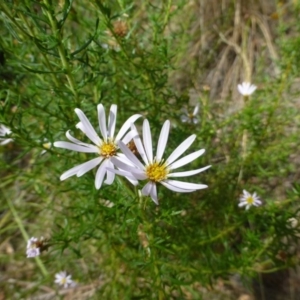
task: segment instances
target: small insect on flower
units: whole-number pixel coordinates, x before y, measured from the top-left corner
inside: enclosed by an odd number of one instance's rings
[[[194,109],[193,113],[189,113],[186,108],[183,108],[182,111],[183,113],[180,118],[183,123],[195,124],[199,123],[199,116],[197,116],[199,111],[199,104],[197,104]]]
[[[28,259],[34,257],[39,256],[41,252],[47,248],[47,247],[45,244],[45,240],[42,236],[40,239],[33,237],[32,237],[28,240],[27,245],[26,253]]]
[[[237,205],[240,207],[246,206],[246,210],[247,210],[252,206],[260,206],[262,203],[260,199],[259,198],[256,193],[251,194],[245,190],[243,190],[243,194],[240,198],[239,201],[241,202]]]
[[[0,145],[2,145],[2,146],[7,144],[13,141],[13,139],[12,138],[8,138],[6,137],[12,133],[12,132],[9,128],[4,125],[0,124]]]
[[[241,95],[245,96],[246,97],[250,96],[256,89],[257,87],[254,85],[248,82],[243,82],[242,84],[238,84],[237,88]]]
[[[69,286],[72,287],[73,287],[77,284],[70,278],[72,277],[71,275],[67,275],[67,273],[66,271],[62,271],[56,274],[55,275],[55,280],[54,282],[59,285],[65,287],[63,288],[68,288]]]

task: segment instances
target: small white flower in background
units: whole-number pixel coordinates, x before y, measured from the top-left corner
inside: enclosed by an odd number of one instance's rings
[[[141,191],[142,195],[146,196],[150,196],[155,203],[158,204],[157,189],[156,183],[160,183],[167,188],[176,192],[187,193],[206,188],[208,185],[185,182],[169,179],[173,177],[183,177],[195,175],[209,168],[209,166],[191,171],[176,172],[172,173],[172,171],[189,163],[201,156],[206,151],[203,149],[199,150],[188,155],[178,160],[177,159],[189,148],[196,138],[196,135],[192,135],[179,145],[171,154],[167,159],[163,159],[163,155],[165,150],[169,135],[170,125],[170,121],[166,121],[162,127],[157,146],[156,156],[153,158],[152,140],[150,128],[148,120],[144,120],[143,127],[143,143],[138,135],[134,136],[133,140],[139,153],[145,164],[141,163],[138,159],[122,141],[119,141],[118,145],[131,163],[131,165],[125,163],[116,157],[112,158],[113,163],[121,170],[112,170],[117,174],[127,176],[129,171],[137,180],[148,180],[148,182]],[[134,124],[132,129],[136,131]]]
[[[255,91],[257,87],[254,85],[248,82],[243,82],[242,84],[238,84],[238,91],[239,91],[241,95],[245,96],[249,96]]]
[[[186,108],[184,108],[182,109],[183,115],[181,115],[181,121],[184,123],[189,123],[197,124],[199,121],[199,117],[197,116],[199,111],[199,104],[197,104],[194,109],[193,113],[189,113]]]
[[[43,237],[40,238],[40,239],[33,237],[32,237],[28,240],[27,244],[26,255],[27,253],[27,258],[31,258],[34,257],[39,256],[41,252],[43,247],[44,247],[44,241],[45,241]]]
[[[12,133],[12,132],[9,128],[4,125],[0,124],[0,145],[5,145],[13,141],[13,139],[12,138],[8,138],[6,137]]]
[[[99,200],[100,204],[101,204],[106,207],[111,208],[114,206],[114,203],[108,200],[102,199]]]
[[[295,218],[289,218],[287,221],[287,223],[288,227],[293,228],[293,229],[297,227],[298,225],[298,220]]]
[[[53,144],[46,139],[44,139],[44,143],[42,144],[43,148],[44,148],[46,149],[42,150],[41,155],[45,154],[47,151],[47,150],[51,149],[52,145]]]
[[[243,190],[243,194],[240,198],[239,201],[241,202],[237,205],[240,207],[246,206],[246,210],[247,210],[252,206],[260,206],[262,203],[260,199],[259,198],[256,193],[251,194],[245,190]]]
[[[77,284],[70,278],[72,277],[71,275],[67,275],[67,273],[66,271],[62,271],[56,274],[55,275],[55,280],[54,282],[59,285],[65,287],[63,288],[68,288],[69,286],[72,287],[73,287]]]
[[[123,154],[118,152],[119,149],[117,143],[121,138],[124,143],[129,142],[137,132],[129,131],[131,124],[135,122],[135,121],[142,116],[138,114],[133,115],[124,123],[116,137],[114,137],[116,123],[117,109],[117,105],[111,105],[108,121],[108,130],[106,124],[106,117],[103,105],[97,105],[99,126],[102,137],[100,138],[85,115],[80,109],[76,108],[75,112],[81,121],[75,126],[82,131],[95,145],[88,144],[76,139],[70,134],[69,129],[66,133],[66,137],[72,142],[59,141],[54,143],[54,147],[62,148],[74,151],[86,153],[96,153],[97,157],[90,160],[82,164],[75,166],[61,175],[60,180],[64,180],[74,175],[80,177],[98,165],[100,165],[96,173],[95,182],[95,188],[100,189],[104,181],[104,183],[109,185],[112,184],[115,178],[115,174],[107,170],[107,168],[114,168],[114,165],[111,159],[113,157],[119,157],[120,160],[126,163],[128,160]],[[130,175],[127,179],[133,182],[137,181]],[[106,174],[106,181],[103,180]]]

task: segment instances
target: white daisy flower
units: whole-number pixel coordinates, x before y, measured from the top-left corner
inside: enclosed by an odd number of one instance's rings
[[[131,124],[135,122],[141,115],[137,114],[133,115],[124,123],[116,137],[114,137],[116,123],[117,105],[111,105],[108,121],[108,130],[106,124],[106,117],[104,108],[102,104],[97,105],[99,126],[102,138],[100,138],[85,115],[80,109],[76,108],[75,112],[81,121],[75,126],[82,131],[95,145],[88,144],[76,139],[70,134],[69,129],[66,133],[66,137],[72,142],[59,141],[54,143],[55,147],[67,149],[79,152],[90,153],[96,153],[98,156],[82,164],[76,166],[67,171],[60,176],[60,180],[64,180],[74,175],[80,177],[98,165],[100,165],[96,173],[95,182],[95,187],[99,190],[103,182],[109,185],[113,183],[116,175],[112,172],[107,170],[107,168],[114,168],[114,165],[110,158],[117,156],[120,160],[128,163],[127,158],[122,153],[118,153],[118,147],[117,142],[122,139],[127,144],[138,132],[129,131]],[[131,179],[127,177],[127,179],[134,182],[134,178],[130,175]],[[107,179],[104,181],[105,174]]]
[[[252,206],[260,206],[262,203],[260,199],[259,198],[256,193],[251,194],[245,190],[243,190],[243,194],[240,198],[239,201],[241,202],[237,205],[240,207],[246,206],[246,210],[247,210]]]
[[[153,158],[152,140],[150,128],[148,120],[144,120],[143,127],[143,143],[138,134],[133,138],[137,149],[144,162],[144,164],[140,162],[137,158],[121,140],[118,144],[119,146],[130,162],[131,161],[132,165],[127,164],[115,157],[111,159],[115,165],[122,170],[111,170],[120,175],[127,176],[129,171],[137,180],[148,180],[148,182],[141,191],[142,195],[146,196],[150,196],[155,203],[158,204],[157,189],[156,184],[160,183],[167,188],[176,192],[187,193],[206,188],[208,185],[185,182],[169,179],[175,177],[182,177],[195,175],[209,168],[209,166],[191,171],[177,172],[172,173],[172,171],[187,164],[201,156],[206,151],[203,149],[199,150],[177,160],[190,146],[194,141],[197,135],[192,135],[178,146],[167,159],[163,159],[163,156],[169,135],[170,125],[170,121],[166,121],[162,127],[157,146],[156,156]],[[134,124],[132,129],[136,130]]]
[[[6,136],[11,134],[12,132],[9,128],[2,124],[0,124],[0,145],[5,145],[13,141],[13,139],[11,138],[7,138]]]
[[[197,104],[194,109],[193,113],[189,113],[186,108],[184,108],[182,109],[183,115],[180,116],[182,122],[185,123],[190,123],[197,124],[199,121],[199,117],[197,115],[199,111],[199,104]]]
[[[40,255],[41,251],[41,249],[44,245],[44,239],[42,236],[41,239],[35,238],[36,237],[32,237],[28,240],[27,244],[26,255],[27,253],[27,258],[30,258],[35,257]]]
[[[67,272],[65,271],[58,272],[60,273],[55,274],[55,280],[54,282],[59,285],[65,287],[63,288],[68,288],[69,286],[73,287],[77,284],[70,278],[72,277],[71,275],[67,275]]]
[[[243,82],[242,84],[238,84],[238,91],[239,91],[241,95],[246,96],[246,97],[251,95],[256,89],[257,87],[254,85],[248,82]]]

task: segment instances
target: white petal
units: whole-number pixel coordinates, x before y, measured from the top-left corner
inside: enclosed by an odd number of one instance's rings
[[[142,195],[149,196],[152,189],[153,184],[156,184],[150,181],[143,187],[143,189],[141,191]]]
[[[131,182],[133,183],[131,184],[137,185],[138,183],[138,182],[135,177],[134,175],[129,172],[124,170],[111,168],[107,168],[107,170],[114,173],[115,174],[120,175],[125,177]],[[130,181],[129,179],[130,177]]]
[[[56,141],[58,142],[54,142],[53,146],[54,145],[55,147],[62,148],[79,152],[88,153],[99,153],[99,149],[96,146],[92,145],[83,146],[75,144],[68,142],[61,141]]]
[[[201,149],[186,156],[180,159],[167,167],[169,167],[169,169],[175,169],[185,165],[196,159],[204,153],[206,151],[203,149]]]
[[[150,164],[148,159],[143,145],[141,139],[139,135],[138,135],[133,138],[133,139],[137,149],[141,157],[146,165]],[[136,131],[136,128],[134,124],[132,124],[132,127],[131,125],[133,131]]]
[[[103,183],[104,177],[107,171],[106,167],[107,165],[107,160],[104,160],[104,161],[99,167],[96,173],[95,181],[95,185],[96,189],[100,189]]]
[[[116,123],[117,111],[117,105],[113,104],[114,105],[111,105],[109,116],[108,123],[108,137],[111,139],[113,139],[115,130]]]
[[[99,137],[89,121],[85,115],[80,109],[76,108],[75,111],[82,124],[84,127],[84,132],[90,140],[94,142],[94,144],[98,145],[102,142],[101,141]]]
[[[165,181],[163,181],[159,182],[167,188],[173,191],[183,193],[188,193],[193,192],[196,190],[183,189],[172,185]]]
[[[197,115],[199,110],[199,102],[195,107],[193,112],[193,116]]]
[[[145,149],[146,154],[149,161],[151,164],[153,161],[153,155],[152,140],[150,127],[149,123],[147,119],[145,119],[143,123],[143,142]]]
[[[105,142],[107,142],[107,132],[106,121],[106,117],[104,108],[102,104],[99,104],[97,107],[98,115],[98,119],[100,131],[102,135]]]
[[[60,176],[60,180],[62,181],[72,176],[77,174],[86,163],[85,163],[78,165],[70,169],[65,172]]]
[[[134,123],[137,119],[141,117],[143,115],[137,114],[136,114],[132,116],[128,119],[126,121],[121,128],[115,139],[116,142],[122,139],[122,138],[129,129],[132,123]]]
[[[122,140],[122,141],[124,144],[128,144],[130,141],[134,139],[134,137],[138,136],[138,132],[134,130],[130,130],[124,137]]]
[[[193,183],[185,182],[174,180],[167,180],[169,179],[163,181],[166,182],[173,186],[184,189],[191,190],[195,190],[207,188],[209,186],[202,184],[197,184]]]
[[[167,159],[166,161],[167,165],[169,165],[173,162],[179,157],[189,148],[196,138],[196,136],[197,135],[193,134],[181,143],[171,154]]]
[[[114,169],[114,166],[112,162],[108,159],[107,161],[107,177],[105,181],[104,182],[105,184],[110,185],[112,184],[115,178],[115,173],[112,172],[108,170],[108,168],[110,168]]]
[[[132,174],[134,178],[141,180],[143,180],[147,178],[144,171],[138,169],[125,163],[119,158],[112,157],[111,160],[115,166],[128,173]],[[122,174],[115,172],[117,174],[122,175]],[[128,176],[126,174],[122,176]]]
[[[152,187],[150,191],[150,196],[154,202],[154,203],[158,205],[159,203],[158,204],[157,190],[155,182],[154,184],[153,182]]]
[[[199,119],[197,117],[193,117],[192,121],[194,125],[195,124],[198,124],[199,123]]]
[[[158,142],[156,156],[157,161],[160,162],[164,153],[165,149],[168,139],[169,136],[170,122],[168,119],[164,124],[161,130]]]
[[[79,177],[83,175],[92,169],[99,164],[100,164],[103,159],[102,157],[99,157],[95,158],[83,164],[82,163],[80,170],[76,173],[77,177]]]
[[[94,148],[94,146],[83,142],[75,138],[70,134],[70,130],[69,129],[66,133],[66,137],[72,142],[76,144],[88,147],[93,146]],[[79,123],[75,126],[77,127],[77,126]],[[82,124],[81,121],[80,124]]]
[[[181,115],[181,117],[180,118],[183,123],[187,123],[185,122],[189,123],[190,119],[189,117],[185,115]]]
[[[119,141],[118,144],[120,148],[127,158],[137,167],[142,170],[146,169],[145,168],[144,166],[130,150],[122,141]]]
[[[182,177],[191,176],[202,172],[211,167],[212,166],[205,166],[207,167],[203,167],[203,168],[190,171],[179,172],[167,174],[169,175],[166,177]]]

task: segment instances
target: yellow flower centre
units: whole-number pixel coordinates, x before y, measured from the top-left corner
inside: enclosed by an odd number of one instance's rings
[[[146,174],[147,176],[151,181],[158,182],[163,180],[166,179],[169,172],[165,164],[161,164],[157,162],[154,162],[146,167]]]
[[[99,147],[100,149],[100,155],[106,158],[108,158],[116,155],[117,149],[116,145],[115,144],[111,142],[106,142],[108,143],[104,143]]]
[[[62,277],[61,280],[61,284],[64,285],[68,282],[67,281],[66,277]]]
[[[253,204],[254,202],[254,198],[251,196],[249,196],[246,200],[247,203],[249,204]]]

